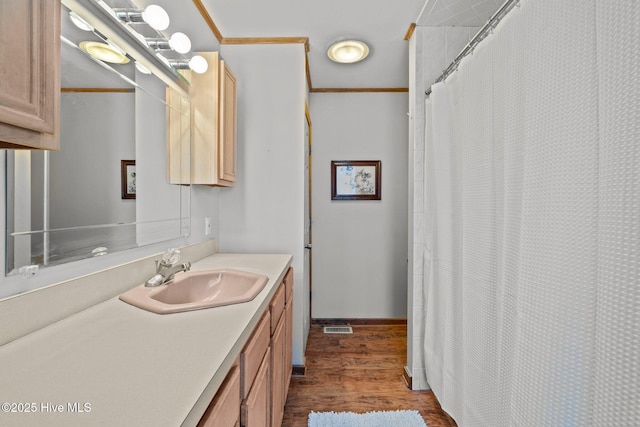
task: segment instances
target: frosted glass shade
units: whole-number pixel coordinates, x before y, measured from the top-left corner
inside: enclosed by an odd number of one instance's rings
[[[364,42],[355,40],[343,40],[335,43],[330,46],[327,52],[328,56],[332,61],[340,63],[354,63],[365,59],[369,53],[369,47]]]
[[[169,42],[169,46],[174,50],[179,53],[185,54],[191,50],[191,42],[188,36],[180,32],[176,32],[170,37]]]
[[[167,13],[163,8],[157,5],[148,5],[142,13],[142,17],[144,21],[148,23],[151,27],[159,31],[167,29],[169,25],[170,21],[169,15]]]
[[[201,74],[206,72],[208,68],[208,64],[205,58],[199,55],[194,55],[189,62],[189,68],[195,72]]]

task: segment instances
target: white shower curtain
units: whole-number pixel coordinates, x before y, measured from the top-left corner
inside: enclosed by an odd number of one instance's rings
[[[636,0],[523,0],[444,83],[435,84],[426,102],[424,295],[425,301],[425,363],[429,384],[445,409],[462,427],[537,426],[640,426],[640,47],[640,2]]]

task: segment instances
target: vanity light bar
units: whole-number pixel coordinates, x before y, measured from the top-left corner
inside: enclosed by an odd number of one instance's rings
[[[110,7],[102,0],[89,1],[85,0],[61,0],[65,6],[79,15],[107,39],[123,49],[137,62],[156,75],[163,81],[184,96],[189,95],[189,86],[183,77],[178,75],[177,71],[163,61],[153,50],[148,48],[146,41],[141,35],[117,16],[128,16],[132,20],[136,21],[135,11],[130,9],[126,10],[121,9],[115,10]],[[143,44],[147,48],[141,48]]]

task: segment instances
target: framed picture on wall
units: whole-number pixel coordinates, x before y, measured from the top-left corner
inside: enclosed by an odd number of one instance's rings
[[[122,199],[136,199],[136,171],[135,160],[121,160],[121,191]]]
[[[331,161],[331,200],[381,200],[381,161],[361,161]]]

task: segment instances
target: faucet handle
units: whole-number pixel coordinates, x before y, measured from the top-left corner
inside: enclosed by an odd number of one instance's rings
[[[175,265],[180,259],[180,250],[179,250],[175,248],[168,248],[163,254],[163,262],[166,264],[171,265]]]

